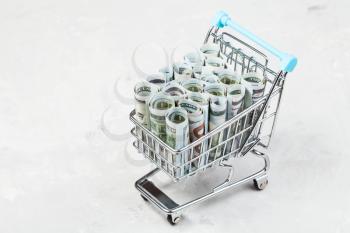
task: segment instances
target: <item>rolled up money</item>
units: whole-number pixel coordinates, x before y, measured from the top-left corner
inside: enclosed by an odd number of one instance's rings
[[[175,103],[173,98],[172,97],[160,92],[152,96],[149,103],[150,115],[150,119],[151,131],[163,141],[165,142],[166,140],[166,123],[165,116],[167,112],[171,109],[175,107]]]
[[[243,108],[243,102],[245,94],[245,87],[241,84],[232,84],[227,90],[227,120],[229,120],[238,114]],[[230,127],[227,134],[228,135],[227,139],[229,139],[226,146],[226,154],[231,152],[238,148],[239,138],[237,137],[232,137],[240,130],[238,121],[235,121]]]
[[[220,48],[219,44],[213,43],[204,43],[200,48],[201,53],[202,51],[203,56],[208,57],[219,57],[220,53]]]
[[[172,66],[166,66],[164,67],[160,69],[159,68],[159,72],[163,74],[166,80],[166,84],[167,83],[173,80],[174,79],[174,75],[173,68]]]
[[[187,94],[187,93],[186,89],[179,84],[176,80],[175,80],[168,83],[163,87],[162,92],[166,94],[167,95],[172,96],[175,102],[176,107],[177,105],[179,100],[182,99],[186,98]]]
[[[186,79],[181,82],[181,83],[184,88],[189,92],[203,92],[204,90],[203,81],[196,79]]]
[[[204,60],[202,68],[202,74],[208,74],[206,73],[213,74],[213,72],[217,70],[219,71],[223,69],[224,67],[224,61],[219,57],[208,57]]]
[[[213,74],[217,76],[219,76],[219,74],[228,69],[226,63],[224,63],[224,64],[221,68],[215,69],[213,70]]]
[[[145,81],[141,81],[136,84],[134,88],[134,92],[135,106],[136,119],[143,125],[147,128],[150,129],[150,116],[148,104],[151,97],[153,95],[159,91],[159,87],[156,86],[150,83]]]
[[[189,126],[190,142],[193,142],[197,140],[203,136],[205,132],[205,127],[204,114],[203,110],[199,104],[191,100],[185,99],[179,101],[179,106],[187,111],[188,115],[189,122]],[[192,156],[189,159],[191,160],[197,157],[201,154],[202,147],[200,143],[199,145],[195,146]],[[204,164],[204,160],[203,158],[200,162],[198,158],[197,160],[193,161],[192,165],[196,169],[200,167],[200,165]]]
[[[198,71],[193,71],[193,78],[197,79],[201,79],[202,74],[202,70]]]
[[[205,135],[208,131],[208,127],[209,105],[209,96],[207,93],[203,93],[189,92],[188,95],[188,99],[189,99],[199,104],[202,108],[204,116],[204,133]]]
[[[241,82],[246,88],[245,107],[246,108],[255,103],[263,96],[266,82],[265,78],[263,76],[256,72],[251,72],[243,75],[241,79]]]
[[[200,52],[198,51],[194,51],[196,52],[192,52],[185,55],[184,58],[185,62],[191,65],[192,66],[192,70],[194,74],[196,74],[201,73],[202,69],[202,65],[204,60],[204,58]]]
[[[146,79],[148,82],[158,86],[161,88],[165,85],[166,81],[166,79],[164,75],[160,73],[158,74],[152,74],[147,76]]]
[[[245,96],[244,101],[244,107],[247,108],[258,101],[262,96],[263,96],[266,82],[265,78],[263,76],[256,72],[251,72],[244,74],[242,77],[241,82],[246,88]],[[258,112],[261,110],[257,108],[257,112],[254,113],[253,111],[246,115],[245,124],[242,124],[242,127],[247,128],[251,126],[252,126],[254,121],[257,120]],[[250,129],[243,134],[242,139],[243,142],[247,140],[253,140],[255,136],[258,132],[259,131],[258,126],[252,133]],[[250,138],[249,135],[254,135]]]
[[[175,103],[172,97],[160,92],[151,97],[149,102],[150,116],[150,120],[151,132],[155,134],[159,138],[166,143],[166,123],[165,116],[167,112],[171,109],[175,107]],[[166,161],[168,157],[164,152],[164,148],[160,144],[155,141],[151,140],[148,144],[153,151],[149,152],[150,157],[154,159],[158,164],[166,169]]]
[[[179,107],[177,107],[170,110],[166,115],[166,141],[169,146],[175,149],[181,149],[189,143],[189,123],[187,114],[186,110]],[[184,175],[188,166],[184,164],[188,161],[187,152],[182,153],[171,154],[170,158],[173,165],[178,166],[174,172],[175,176]]]
[[[183,62],[178,62],[173,65],[174,72],[174,78],[175,80],[179,80],[188,79],[192,77],[192,67],[189,63]]]
[[[200,78],[201,80],[205,82],[204,85],[205,86],[209,84],[210,83],[220,83],[220,82],[217,76],[213,74],[202,74]]]
[[[204,135],[204,114],[203,110],[199,104],[191,100],[187,99],[184,99],[179,101],[179,107],[180,107],[186,110],[188,114],[190,133],[190,141],[193,142],[195,141]]]
[[[226,119],[227,101],[226,97],[220,96],[212,96],[210,97],[209,118],[209,131],[211,131],[218,127],[220,125],[224,123]],[[223,141],[224,133],[223,131],[213,135],[211,138],[210,149],[212,149],[209,154],[209,162],[210,162],[221,156],[222,148],[221,146],[217,146]]]
[[[218,77],[219,79],[222,84],[226,86],[227,89],[230,85],[231,85],[240,83],[240,79],[241,79],[239,75],[233,71],[232,71],[228,69],[223,69],[219,72]]]
[[[188,118],[187,111],[179,107],[175,107],[167,112],[166,117],[166,141],[169,146],[175,149],[180,149],[187,145],[189,142],[189,123]]]
[[[209,130],[209,124],[208,126],[209,118],[209,94],[205,93],[201,93],[191,92],[188,95],[188,99],[189,99],[199,104],[201,107],[203,111],[204,119],[204,134],[207,134]],[[207,153],[203,154],[203,152],[201,156],[199,163],[200,161],[199,167],[203,166],[208,160],[208,155]],[[201,147],[202,152],[207,151],[208,145],[208,141],[207,139],[204,143],[202,149]]]
[[[234,84],[230,86],[229,86],[227,90],[227,99],[228,103],[227,108],[227,120],[228,120],[235,116],[242,110],[243,106],[243,101],[245,94],[245,86],[241,84]]]
[[[225,93],[226,91],[224,86],[218,83],[212,83],[210,84],[209,84],[204,87],[204,91],[210,95],[211,96],[225,96]]]

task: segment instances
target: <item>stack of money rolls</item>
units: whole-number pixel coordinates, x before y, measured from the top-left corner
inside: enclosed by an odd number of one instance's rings
[[[231,65],[224,62],[219,44],[208,43],[201,46],[199,50],[191,52],[185,55],[184,60],[159,69],[159,74],[148,75],[145,81],[138,82],[134,87],[135,109],[135,118],[162,141],[174,149],[179,150],[191,143],[195,142],[227,121],[237,116],[240,112],[254,104],[264,95],[266,80],[262,74],[257,72],[243,73],[233,69]],[[175,165],[179,169],[171,171],[178,176],[187,174],[210,163],[220,157],[236,150],[239,146],[238,134],[243,125],[238,121],[228,127],[223,131],[218,131],[205,142],[196,144],[191,150],[177,157],[173,154],[162,156],[164,160]],[[252,116],[248,116],[248,124],[252,124],[254,120]],[[154,153],[161,153],[155,147]]]

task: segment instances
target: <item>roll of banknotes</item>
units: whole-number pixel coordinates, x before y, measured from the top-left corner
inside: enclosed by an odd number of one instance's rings
[[[260,74],[256,72],[251,72],[244,74],[242,77],[241,82],[246,88],[245,96],[244,101],[244,107],[247,108],[258,101],[262,96],[263,96],[266,82],[265,78]],[[242,127],[245,128],[251,127],[253,124],[257,119],[258,113],[254,114],[254,112],[250,112],[246,117],[245,122],[245,124],[242,124]],[[250,129],[243,134],[242,139],[243,142],[247,140],[249,141],[254,139],[254,137],[258,132],[259,130],[257,127],[252,133]],[[249,137],[250,133],[253,137]]]
[[[149,103],[150,115],[150,121],[151,131],[163,141],[166,142],[166,123],[165,116],[167,112],[171,109],[175,107],[175,103],[173,98],[170,96],[160,92],[152,96]]]
[[[243,102],[245,94],[245,87],[241,84],[232,84],[227,90],[227,120],[229,120],[238,114],[243,108]],[[237,137],[232,137],[240,130],[239,126],[240,122],[236,121],[230,127],[227,133],[228,137],[226,138],[230,140],[228,140],[225,153],[229,153],[237,148],[238,148],[239,138]]]
[[[223,69],[219,72],[218,77],[219,79],[222,84],[227,88],[231,85],[240,83],[240,79],[241,79],[239,75],[233,71],[228,69]]]
[[[161,88],[165,85],[166,81],[166,79],[164,75],[160,73],[158,74],[152,74],[147,76],[146,79],[148,82],[153,84],[156,85]]]
[[[209,96],[207,93],[203,93],[189,92],[188,95],[188,99],[189,99],[199,104],[202,108],[204,116],[204,134],[206,134],[208,132],[209,128],[208,129],[209,111]]]
[[[243,108],[243,102],[245,94],[245,86],[241,84],[234,84],[230,86],[229,86],[227,90],[227,103],[228,101],[227,110],[227,120],[228,120],[232,118],[238,114]]]
[[[247,91],[246,90],[245,104],[245,108],[255,103],[263,96],[266,82],[265,78],[263,76],[256,72],[251,72],[243,75],[241,79],[241,83],[245,86]]]
[[[176,80],[180,80],[192,78],[192,67],[189,63],[183,62],[178,62],[173,65],[174,72],[174,79]]]
[[[179,106],[187,111],[188,115],[189,122],[189,126],[190,142],[193,142],[197,140],[203,136],[205,132],[205,127],[204,114],[203,110],[199,104],[189,99],[179,100]],[[192,155],[189,159],[192,160],[196,158],[201,154],[203,149],[200,143],[199,145],[195,146]],[[204,159],[198,158],[192,162],[192,170],[197,169],[204,164]]]
[[[187,113],[184,109],[179,107],[175,107],[169,111],[166,115],[166,141],[169,146],[175,149],[181,149],[189,143],[189,122]],[[184,175],[185,172],[187,172],[188,164],[184,165],[188,160],[188,152],[178,153],[169,155],[173,165],[178,166],[174,171],[176,178],[180,175]]]
[[[192,52],[185,55],[184,58],[185,62],[191,65],[192,66],[192,70],[194,74],[197,74],[202,72],[202,67],[204,59],[204,58],[201,53],[202,52],[196,51],[194,52]]]
[[[213,72],[217,70],[219,71],[223,69],[224,67],[224,62],[222,58],[218,57],[208,57],[204,60],[202,68],[202,74],[213,74]]]
[[[204,91],[204,87],[203,82],[202,80],[194,79],[186,79],[181,82],[181,83],[183,87],[188,91],[186,92],[202,92]]]
[[[187,94],[187,93],[186,89],[179,84],[176,80],[175,80],[168,83],[163,87],[162,92],[166,94],[167,95],[172,96],[175,102],[176,107],[177,106],[180,99],[182,99],[186,98]]]
[[[212,74],[202,74],[200,78],[201,80],[205,82],[204,85],[205,86],[209,84],[210,83],[220,83],[219,79],[216,75]]]
[[[213,72],[214,75],[219,76],[219,74],[223,72],[229,68],[227,68],[227,64],[225,63],[224,62],[223,66],[217,69],[214,69]],[[231,70],[233,69],[228,69],[230,70]]]
[[[169,146],[175,149],[181,149],[189,143],[189,121],[187,113],[188,112],[184,109],[179,107],[175,107],[167,112],[166,117],[166,141]]]
[[[193,78],[197,79],[201,79],[202,73],[201,69],[200,71],[193,71]]]
[[[208,57],[219,57],[220,55],[220,45],[215,43],[204,43],[200,48],[201,53],[202,51],[203,56]]]
[[[150,120],[151,132],[155,134],[159,138],[166,143],[166,121],[165,116],[167,112],[171,109],[175,107],[175,103],[172,97],[164,94],[165,93],[159,92],[151,97],[149,102],[150,116]],[[168,155],[164,153],[164,148],[156,142],[152,140],[149,144],[151,149],[154,149],[149,153],[151,158],[154,158],[155,162],[167,170],[166,160],[168,159]]]
[[[209,84],[204,87],[204,91],[210,95],[211,96],[225,96],[225,93],[226,91],[224,86],[218,83],[211,83]]]
[[[150,83],[145,81],[141,81],[136,84],[134,88],[134,92],[135,106],[136,119],[143,125],[147,128],[150,129],[150,116],[148,104],[150,99],[152,95],[156,94],[159,90],[159,87]]]
[[[220,96],[212,96],[210,97],[209,118],[209,131],[211,131],[218,127],[220,125],[224,123],[226,119],[227,101],[226,97]],[[220,132],[215,134],[211,137],[210,148],[211,149],[212,149],[209,154],[209,162],[210,162],[217,158],[221,156],[222,152],[222,147],[217,145],[219,145],[223,140],[224,134],[224,132]]]
[[[204,114],[203,110],[199,104],[189,99],[184,99],[179,101],[179,107],[180,107],[186,110],[188,114],[189,123],[190,137],[190,141],[193,142],[195,141],[204,135]]]
[[[166,80],[166,84],[167,83],[173,80],[174,79],[174,75],[173,68],[172,66],[166,66],[160,69],[159,70],[160,73],[163,74]]]

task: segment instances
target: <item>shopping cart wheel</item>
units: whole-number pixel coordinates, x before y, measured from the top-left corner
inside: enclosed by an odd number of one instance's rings
[[[268,184],[268,179],[266,175],[255,179],[254,180],[254,185],[257,190],[261,190],[265,189],[265,188]]]
[[[146,198],[142,195],[140,195],[144,201],[148,202],[148,199]]]
[[[182,217],[178,216],[175,217],[169,214],[168,216],[167,214],[167,218],[168,222],[172,225],[176,225],[175,224],[179,223],[179,222],[181,218]]]

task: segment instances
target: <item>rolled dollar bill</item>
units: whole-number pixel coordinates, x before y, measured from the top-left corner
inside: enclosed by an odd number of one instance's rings
[[[159,90],[160,89],[156,86],[150,83],[145,81],[141,81],[136,84],[134,88],[134,92],[135,106],[136,119],[143,125],[147,128],[150,129],[150,116],[148,104],[150,99],[152,95],[156,94]]]
[[[227,88],[227,120],[229,120],[238,114],[243,108],[243,102],[245,94],[245,87],[241,84],[234,84]],[[227,139],[229,139],[226,146],[226,154],[231,152],[235,150],[238,146],[239,138],[237,137],[232,137],[240,130],[238,121],[235,121],[230,127],[227,134],[228,135]]]
[[[209,131],[211,131],[218,127],[220,125],[224,123],[226,119],[227,101],[226,97],[220,96],[212,96],[210,97],[209,118]],[[221,156],[222,148],[221,146],[217,146],[223,141],[224,133],[225,132],[220,132],[215,134],[211,137],[210,148],[211,149],[212,149],[209,154],[209,162],[210,162],[217,158]]]
[[[187,113],[183,108],[177,107],[170,110],[166,115],[166,141],[169,146],[175,149],[181,149],[189,143],[189,123]],[[178,166],[174,172],[176,176],[183,175],[186,171],[188,166],[184,164],[188,161],[187,152],[179,154],[171,154],[170,158],[173,165]]]
[[[241,82],[246,88],[245,96],[244,101],[244,107],[247,108],[258,101],[262,96],[263,96],[266,82],[266,79],[260,74],[256,72],[251,72],[244,74],[242,77]],[[246,115],[245,124],[242,124],[242,128],[246,128],[252,126],[254,121],[258,119],[257,118],[258,114],[254,114],[254,112],[250,112],[250,113]],[[247,140],[254,140],[255,135],[258,133],[259,129],[257,127],[252,133],[251,130],[247,131],[243,134],[242,139],[243,142]],[[249,138],[249,135],[253,135],[253,136]],[[260,108],[256,110],[260,111]]]
[[[211,83],[209,84],[204,87],[204,91],[210,95],[211,96],[225,96],[225,93],[226,91],[224,86],[218,83]]]
[[[185,62],[191,65],[192,66],[192,70],[194,74],[196,74],[201,73],[202,69],[202,65],[204,60],[204,58],[201,53],[202,52],[196,51],[194,52],[192,52],[185,55],[184,58]]]
[[[202,74],[208,74],[206,73],[213,74],[213,72],[218,70],[219,71],[223,69],[224,65],[224,61],[219,57],[208,57],[204,60],[202,68]]]
[[[160,69],[159,68],[159,72],[163,74],[166,80],[166,84],[167,83],[173,80],[174,79],[174,75],[173,68],[172,66],[166,66],[164,67]]]
[[[188,99],[189,99],[199,104],[202,108],[204,116],[204,133],[205,135],[208,131],[208,125],[209,107],[209,96],[207,93],[203,93],[189,92],[188,95]]]
[[[190,135],[190,141],[193,142],[195,141],[204,135],[204,114],[203,110],[199,104],[191,100],[187,99],[184,99],[179,101],[179,107],[180,107],[186,110],[188,114],[189,123]]]
[[[230,85],[231,85],[240,83],[240,79],[241,79],[239,75],[233,71],[232,71],[228,69],[223,69],[219,72],[218,77],[219,79],[222,84],[226,86],[227,89]]]
[[[174,78],[175,80],[179,80],[188,79],[192,77],[192,67],[189,63],[183,62],[178,62],[173,65],[174,72]]]
[[[204,90],[204,88],[203,81],[196,79],[186,79],[181,82],[181,83],[184,88],[189,92],[203,92]]]
[[[228,103],[227,108],[227,118],[228,120],[235,116],[242,110],[243,106],[243,101],[245,94],[245,86],[241,84],[234,84],[230,86],[229,86],[227,90],[227,99]]]
[[[220,48],[219,44],[213,43],[204,43],[200,48],[201,53],[202,51],[203,56],[208,57],[219,57],[220,55]]]
[[[243,75],[241,79],[241,82],[246,88],[245,107],[249,107],[251,105],[255,103],[263,96],[266,82],[265,78],[263,76],[256,72],[251,72]]]
[[[220,82],[217,76],[213,74],[202,74],[200,78],[201,80],[205,82],[204,85],[205,86],[209,84],[210,83],[220,83]]]
[[[198,69],[197,71],[193,71],[193,78],[200,79],[201,79],[202,74],[202,70],[199,71]]]
[[[190,142],[193,142],[197,140],[203,136],[205,132],[205,127],[204,114],[203,110],[199,104],[189,99],[179,100],[179,106],[187,111],[188,115],[189,122],[189,126]],[[202,147],[200,143],[199,145],[195,146],[194,150],[192,152],[192,156],[188,159],[192,160],[199,156],[202,152]],[[192,161],[192,168],[196,168],[197,169],[202,164],[204,164],[204,160],[203,158],[200,162],[199,159]]]
[[[186,89],[179,84],[176,80],[175,80],[168,83],[163,87],[162,92],[166,94],[167,95],[172,96],[175,102],[176,107],[177,105],[179,100],[182,99],[186,98],[187,94],[187,93]]]
[[[165,116],[167,112],[171,109],[175,107],[175,103],[173,98],[170,96],[160,92],[152,96],[149,103],[150,115],[150,121],[151,131],[163,141],[166,142],[166,123]]]
[[[168,145],[175,149],[181,149],[189,143],[189,123],[188,118],[187,111],[179,107],[175,107],[167,112],[166,117],[166,141]]]
[[[165,85],[166,81],[166,79],[164,75],[160,73],[158,74],[152,74],[147,76],[146,79],[148,82],[158,86],[161,88]]]
[[[214,69],[213,72],[214,75],[219,76],[219,74],[223,72],[228,69],[227,66],[227,65],[225,62],[224,65],[221,67],[217,69]]]

